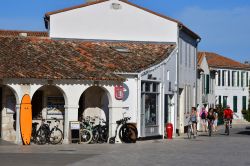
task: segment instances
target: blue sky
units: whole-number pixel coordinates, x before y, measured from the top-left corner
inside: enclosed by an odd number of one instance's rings
[[[215,52],[241,62],[250,61],[250,1],[248,0],[170,0],[131,0],[129,1],[154,11],[171,17],[177,19],[182,22],[191,29],[202,37],[202,40],[199,46],[199,50]],[[43,20],[44,13],[84,3],[84,0],[8,0],[1,0],[0,9],[0,29],[15,30],[36,30],[38,31],[45,30]]]

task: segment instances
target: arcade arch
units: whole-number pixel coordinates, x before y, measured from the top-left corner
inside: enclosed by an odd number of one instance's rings
[[[89,117],[96,123],[94,124],[98,124],[100,119],[102,119],[105,121],[106,121],[107,126],[109,123],[109,106],[111,102],[110,95],[108,91],[105,88],[97,86],[94,86],[87,88],[82,94],[79,100],[78,116],[78,120],[80,121],[85,118]]]
[[[64,93],[61,89],[56,86],[50,85],[44,85],[35,91],[34,95],[32,97],[32,102],[31,100],[32,108],[32,116],[33,122],[36,122],[40,124],[43,120],[51,120],[52,122],[52,127],[53,125],[53,119],[55,118],[60,120],[61,122],[59,127],[63,132],[64,115],[65,107],[65,97]]]

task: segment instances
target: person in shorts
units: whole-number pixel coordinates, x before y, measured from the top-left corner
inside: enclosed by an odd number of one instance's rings
[[[218,130],[218,114],[216,109],[213,109],[213,113],[215,118],[213,128],[213,129],[216,133]]]
[[[207,119],[207,114],[208,114],[205,108],[206,107],[202,107],[202,108],[200,112],[200,116],[199,114],[201,121],[202,127],[202,131],[208,132],[207,131],[207,122],[206,117]]]
[[[190,116],[190,120],[192,123],[192,127],[194,135],[195,136],[197,136],[197,119],[198,119],[196,107],[192,107],[192,110]]]

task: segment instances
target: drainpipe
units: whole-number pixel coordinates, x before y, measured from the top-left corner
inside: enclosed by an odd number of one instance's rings
[[[164,140],[165,131],[164,129],[165,123],[164,118],[165,120],[165,106],[164,102],[165,96],[165,85],[164,87],[165,79],[165,63],[163,66],[162,81],[162,85],[161,92],[162,98],[161,96],[162,100],[162,104],[161,102],[162,108],[161,112],[162,110],[162,120],[161,118],[162,122],[162,139]]]

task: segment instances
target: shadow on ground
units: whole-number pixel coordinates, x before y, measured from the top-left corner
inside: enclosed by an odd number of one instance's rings
[[[16,145],[14,143],[2,140],[1,138],[0,140],[0,145]]]
[[[250,135],[250,130],[248,131],[242,131],[237,133],[237,134],[246,135]]]

